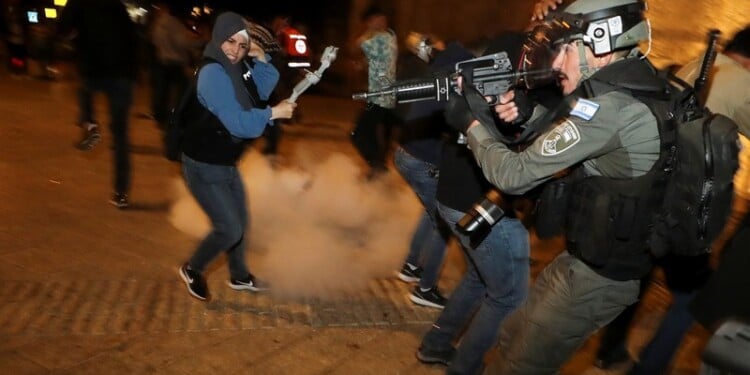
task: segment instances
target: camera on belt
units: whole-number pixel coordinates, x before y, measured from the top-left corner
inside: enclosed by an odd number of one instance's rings
[[[503,203],[503,198],[500,192],[495,189],[491,189],[486,195],[482,201],[475,204],[456,224],[456,228],[460,233],[469,237],[471,246],[473,249],[482,242],[490,232],[493,226],[507,214],[501,207]]]

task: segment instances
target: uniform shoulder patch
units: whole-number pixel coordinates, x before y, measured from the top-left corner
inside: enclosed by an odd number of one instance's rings
[[[567,119],[561,123],[550,131],[543,140],[541,154],[545,156],[552,156],[557,155],[569,149],[579,142],[581,138],[579,131],[574,123],[571,120]]]
[[[598,103],[593,102],[589,100],[579,98],[570,113],[571,115],[576,116],[587,121],[592,119],[598,110],[600,106]]]

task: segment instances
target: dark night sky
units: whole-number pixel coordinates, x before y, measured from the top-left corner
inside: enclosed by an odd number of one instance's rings
[[[307,0],[274,0],[262,2],[263,3],[247,0],[215,0],[210,1],[217,9],[221,8],[233,10],[248,16],[262,21],[269,20],[274,16],[280,14],[286,14],[292,17],[293,20],[310,24],[321,17],[323,9],[329,2],[315,2]]]

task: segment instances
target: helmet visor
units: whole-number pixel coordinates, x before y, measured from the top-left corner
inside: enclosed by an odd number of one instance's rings
[[[524,44],[520,66],[521,79],[527,88],[531,89],[547,85],[556,81],[557,73],[553,67],[553,63],[559,54],[562,46],[564,45],[563,40],[555,31],[550,23],[544,22],[530,32],[528,37]]]

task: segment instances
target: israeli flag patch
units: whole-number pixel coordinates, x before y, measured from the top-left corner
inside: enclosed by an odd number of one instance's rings
[[[584,99],[578,99],[574,107],[571,111],[570,114],[578,117],[585,120],[591,120],[600,107],[600,105],[594,102]]]

